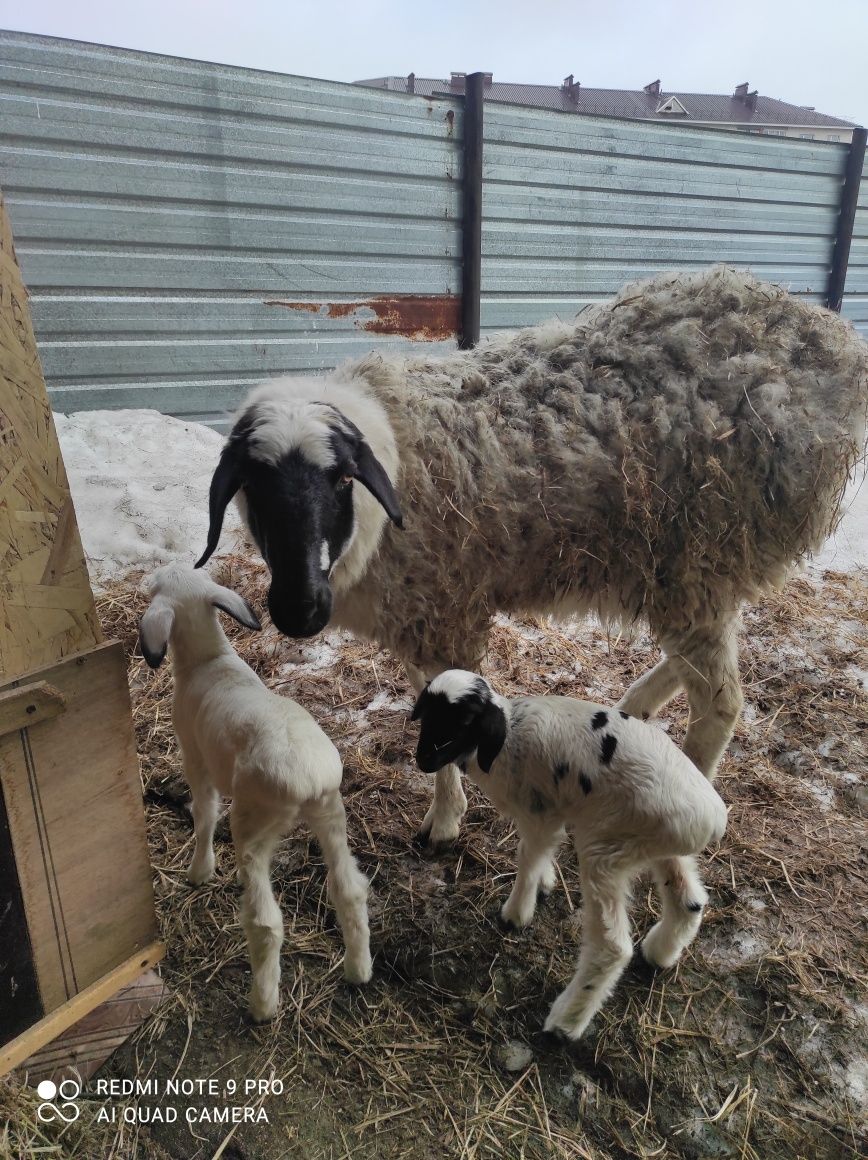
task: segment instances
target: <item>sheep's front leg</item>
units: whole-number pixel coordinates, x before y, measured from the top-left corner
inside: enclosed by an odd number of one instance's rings
[[[349,849],[347,838],[345,807],[338,791],[326,795],[316,804],[305,809],[304,816],[318,839],[328,870],[328,892],[335,909],[345,943],[344,975],[349,983],[359,984],[369,981],[372,975],[367,904],[368,882],[359,869]]]
[[[185,779],[191,790],[192,800],[191,810],[194,829],[194,854],[187,872],[188,883],[199,886],[210,880],[215,870],[215,859],[213,841],[221,804],[220,796],[210,780],[202,760],[197,751],[188,745],[182,751]]]
[[[555,868],[554,861],[558,847],[564,836],[563,828],[542,830],[517,820],[516,825],[520,838],[517,854],[517,871],[514,886],[501,911],[501,918],[505,924],[518,928],[528,925],[533,918],[539,892],[547,893],[553,888],[555,880]]]
[[[284,937],[283,915],[273,893],[270,878],[271,863],[275,849],[281,837],[294,823],[291,817],[282,818],[280,825],[264,823],[260,814],[254,809],[249,812],[239,807],[236,800],[230,814],[232,833],[239,875],[244,884],[240,918],[245,934],[252,973],[252,984],[249,999],[250,1015],[257,1022],[264,1022],[274,1017],[279,1006],[280,952]]]
[[[454,842],[458,835],[461,821],[467,807],[467,800],[462,787],[460,771],[455,765],[447,765],[435,774],[433,800],[424,818],[419,831],[420,838],[435,848]]]
[[[650,965],[665,968],[673,966],[696,935],[701,923],[703,910],[708,897],[702,883],[693,858],[681,856],[657,861],[653,866],[653,873],[661,901],[662,917],[651,929],[640,944],[642,955]]]
[[[418,835],[423,844],[428,844],[434,848],[451,844],[458,837],[461,820],[467,808],[467,800],[462,787],[460,770],[454,765],[447,765],[435,774],[433,800],[421,824]],[[450,666],[442,664],[431,666],[424,671],[408,664],[404,666],[417,697],[427,683]]]
[[[571,981],[555,1001],[545,1022],[545,1031],[562,1034],[570,1039],[578,1039],[611,993],[632,955],[632,947],[626,903],[630,874],[626,867],[620,867],[610,859],[581,859],[582,905],[582,943],[576,971]]]

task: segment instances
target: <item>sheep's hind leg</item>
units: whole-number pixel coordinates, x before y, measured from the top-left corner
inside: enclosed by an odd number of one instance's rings
[[[712,779],[731,737],[743,703],[738,667],[737,618],[733,616],[694,631],[677,643],[679,647],[666,649],[687,692],[690,710],[688,728],[683,747],[684,752],[708,778]]]
[[[703,910],[708,896],[703,886],[693,858],[681,856],[657,861],[653,866],[653,872],[662,907],[662,917],[651,929],[640,944],[642,956],[650,965],[663,968],[671,967],[677,962],[685,948],[693,941],[700,927]]]
[[[255,808],[248,812],[235,802],[229,813],[239,875],[244,885],[240,916],[246,938],[252,973],[252,983],[249,1000],[250,1015],[258,1023],[274,1018],[279,1004],[280,954],[284,936],[283,916],[272,889],[270,873],[274,851],[284,833],[291,829],[296,819],[291,812],[284,813],[279,822],[263,825],[261,816]]]
[[[367,904],[368,882],[359,869],[349,849],[347,838],[345,808],[339,791],[325,795],[318,803],[304,807],[303,815],[318,839],[328,870],[328,892],[335,909],[345,943],[344,974],[349,983],[359,984],[369,981],[372,975]]]
[[[656,715],[662,706],[676,694],[681,686],[681,680],[676,667],[667,656],[650,670],[632,683],[616,707],[626,713],[645,720]]]
[[[582,942],[576,972],[568,985],[554,1002],[545,1024],[545,1031],[562,1034],[570,1039],[578,1039],[609,996],[632,956],[632,946],[626,902],[633,867],[612,856],[595,857],[585,856],[580,859],[582,891]]]

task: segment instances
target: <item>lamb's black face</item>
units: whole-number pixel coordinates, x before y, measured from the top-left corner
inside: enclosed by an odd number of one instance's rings
[[[401,515],[391,483],[359,431],[339,412],[322,404],[298,404],[283,411],[271,403],[267,409],[254,403],[235,425],[211,484],[209,544],[197,567],[204,563],[217,545],[227,503],[240,489],[248,527],[272,575],[268,601],[272,621],[281,632],[292,637],[311,637],[326,627],[332,611],[331,570],[348,548],[355,532],[354,480],[358,480],[377,498],[393,521],[400,526]]]
[[[493,702],[490,688],[484,680],[461,670],[449,670],[436,678],[422,691],[413,710],[412,719],[421,721],[420,735],[415,761],[422,772],[433,773],[451,763],[459,764],[475,753],[480,767],[487,773],[503,745],[506,733],[506,724],[503,710]]]

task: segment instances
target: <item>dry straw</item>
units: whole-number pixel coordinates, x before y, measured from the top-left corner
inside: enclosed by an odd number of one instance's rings
[[[605,1158],[733,1156],[752,1160],[835,1160],[859,1154],[865,1144],[858,1100],[868,958],[864,934],[868,898],[862,810],[868,710],[856,673],[868,667],[868,589],[855,577],[828,575],[821,588],[801,579],[748,613],[742,663],[748,706],[718,780],[732,813],[724,843],[704,858],[711,903],[700,937],[676,971],[655,977],[631,970],[581,1046],[570,1049],[548,1044],[538,1035],[547,1007],[570,973],[577,940],[577,870],[568,850],[561,857],[561,885],[527,934],[504,937],[493,920],[512,873],[515,841],[508,827],[474,791],[458,845],[435,857],[412,847],[414,831],[430,800],[428,781],[412,771],[413,728],[407,720],[411,689],[391,657],[349,637],[323,644],[292,644],[268,627],[258,636],[231,627],[235,646],[270,685],[301,701],[325,726],[343,753],[351,842],[371,879],[375,980],[360,993],[346,989],[318,851],[306,832],[284,842],[273,873],[287,921],[282,1010],[274,1025],[255,1030],[242,1022],[247,970],[226,822],[218,830],[218,877],[206,887],[191,891],[182,873],[191,854],[191,828],[170,719],[171,667],[150,674],[134,650],[143,600],[128,582],[112,588],[99,603],[105,630],[127,646],[158,908],[169,953],[163,968],[171,996],[108,1068],[117,1075],[184,1075],[203,1066],[204,1043],[220,1042],[214,1072],[281,1075],[289,1094],[274,1102],[270,1125],[198,1130],[199,1140],[126,1125],[55,1130],[36,1121],[36,1097],[13,1080],[0,1085],[0,1156],[177,1157],[452,1157]],[[612,638],[599,628],[503,620],[493,630],[487,673],[503,692],[555,692],[610,701],[654,658],[648,638]],[[218,576],[263,609],[264,574],[242,557],[233,557]],[[643,885],[633,905],[637,934],[652,922],[650,891]],[[531,1048],[528,1066],[509,1072],[504,1049],[514,1039]],[[681,738],[685,706],[677,700],[669,712],[675,739]]]

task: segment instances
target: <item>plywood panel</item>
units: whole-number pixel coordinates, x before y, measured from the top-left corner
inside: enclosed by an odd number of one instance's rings
[[[156,938],[151,878],[123,650],[118,642],[110,642],[38,673],[38,677],[64,698],[64,712],[52,719],[0,738],[0,775],[42,1004],[49,1013]]]
[[[8,217],[0,196],[0,680],[7,681],[98,643],[102,639],[67,481],[40,366],[26,293],[16,259]]]

